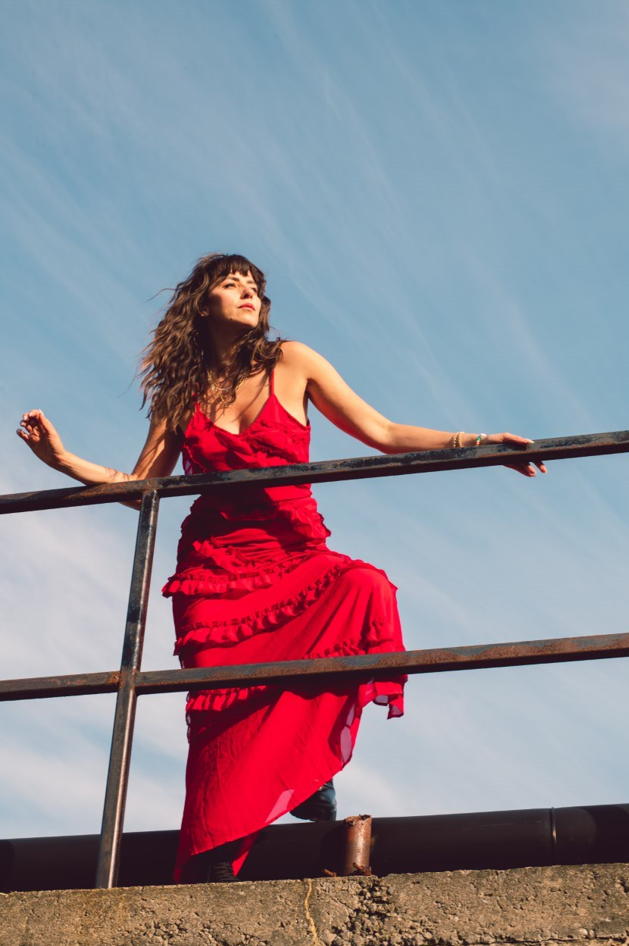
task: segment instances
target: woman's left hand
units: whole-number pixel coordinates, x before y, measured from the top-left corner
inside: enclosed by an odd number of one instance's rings
[[[491,434],[484,438],[481,445],[503,443],[509,445],[527,444],[535,442],[533,440],[506,432],[503,433]],[[547,469],[543,461],[533,463],[524,461],[519,463],[504,464],[507,468],[512,469],[526,476],[531,477],[536,476],[535,466],[543,473],[547,473]]]

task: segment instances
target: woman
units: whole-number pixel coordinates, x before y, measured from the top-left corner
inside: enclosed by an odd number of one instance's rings
[[[199,259],[189,277],[177,287],[144,355],[141,371],[144,402],[149,401],[150,430],[132,474],[97,466],[67,452],[51,422],[37,409],[24,414],[18,434],[41,460],[87,485],[170,476],[181,453],[186,474],[308,462],[310,428],[306,412],[309,399],[333,423],[374,450],[389,454],[500,442],[523,445],[532,441],[515,435],[454,433],[392,423],[357,396],[325,359],[301,342],[268,339],[270,300],[265,296],[265,275],[243,256],[214,254]],[[226,665],[404,650],[394,587],[382,570],[327,548],[329,534],[307,485],[267,487],[222,487],[198,497],[182,526],[176,571],[162,591],[172,598],[177,641],[174,649],[183,667]],[[311,821],[335,817],[333,777],[351,758],[363,707],[371,701],[388,706],[388,717],[402,716],[404,676],[393,676],[387,681],[292,687],[261,686],[190,692],[186,706],[189,745],[185,802],[174,880],[234,880],[258,831],[287,812]],[[530,462],[511,466],[528,477],[536,474]]]

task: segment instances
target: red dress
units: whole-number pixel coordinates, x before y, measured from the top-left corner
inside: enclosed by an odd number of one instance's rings
[[[172,597],[177,640],[174,651],[183,667],[220,666],[404,650],[394,587],[383,570],[327,548],[326,539],[331,534],[319,513],[309,485],[296,486],[221,488],[197,498],[183,523],[176,572],[163,588],[163,595]],[[233,867],[237,874],[258,831],[302,803],[345,766],[351,757],[363,707],[370,701],[388,706],[388,717],[402,716],[404,675],[382,681],[333,683],[317,689],[311,684],[284,690],[274,684],[191,692],[186,703],[189,749],[186,773],[186,795],[174,879],[179,883],[183,865],[191,856],[236,839],[244,839]],[[182,458],[186,475],[308,462],[310,430],[282,407],[274,393],[272,371],[269,396],[257,418],[242,434],[230,433],[207,418],[197,405],[185,435]]]

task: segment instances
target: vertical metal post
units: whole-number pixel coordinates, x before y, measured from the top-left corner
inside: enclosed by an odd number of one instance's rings
[[[127,791],[137,696],[135,689],[135,673],[140,670],[159,506],[159,495],[155,490],[144,494],[141,502],[121,664],[121,671],[114,720],[95,884],[96,888],[111,888],[117,884],[121,842]]]

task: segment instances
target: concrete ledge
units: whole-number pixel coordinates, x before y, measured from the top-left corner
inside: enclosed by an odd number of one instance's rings
[[[342,946],[450,946],[491,946],[495,944],[559,944],[592,940],[623,946],[629,945],[629,864],[587,865],[583,866],[528,868],[505,871],[464,871],[380,877],[339,878],[167,887],[149,887],[0,894],[0,946],[138,946],[143,943],[158,946]]]

